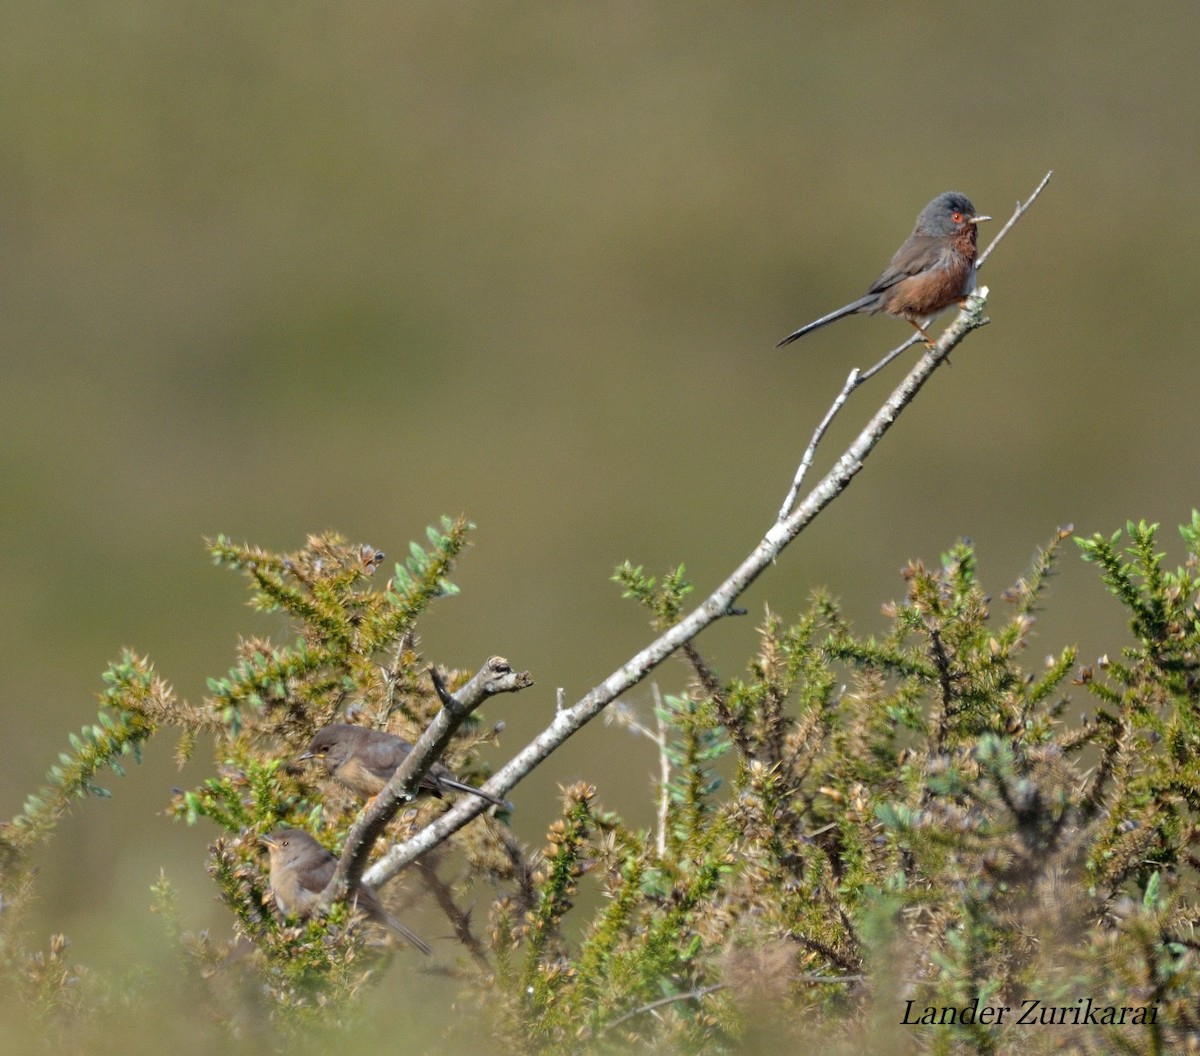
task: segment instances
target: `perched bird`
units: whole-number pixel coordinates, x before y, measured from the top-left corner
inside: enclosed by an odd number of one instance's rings
[[[331,724],[318,731],[298,760],[316,759],[320,761],[328,773],[347,788],[363,797],[371,797],[379,794],[412,749],[412,744],[393,734],[366,727],[343,724]],[[448,790],[472,794],[503,808],[511,806],[503,800],[483,790],[459,781],[445,765],[435,762],[421,780],[420,790],[439,798]]]
[[[278,829],[259,839],[268,847],[270,887],[276,904],[284,915],[306,919],[311,916],[322,892],[332,877],[337,864],[336,857],[304,830],[296,829]],[[424,954],[429,955],[433,951],[420,937],[387,913],[374,890],[361,881],[351,893],[350,902],[365,914],[367,919],[387,927]]]
[[[907,319],[932,348],[933,343],[924,329],[933,318],[952,304],[962,304],[975,287],[975,260],[977,252],[977,225],[992,218],[977,214],[970,200],[958,192],[946,192],[933,199],[919,215],[912,233],[893,257],[888,267],[863,297],[800,328],[783,339],[776,347],[781,347],[821,327],[849,315],[886,313]]]

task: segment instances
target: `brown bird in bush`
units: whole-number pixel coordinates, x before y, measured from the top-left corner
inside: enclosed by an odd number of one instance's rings
[[[337,858],[308,833],[299,829],[279,829],[259,838],[268,848],[270,885],[274,900],[282,913],[302,919],[308,919],[317,907],[321,893],[329,882],[337,865]],[[420,937],[387,913],[375,891],[361,881],[350,894],[349,901],[371,921],[387,927],[424,954],[429,955],[433,951]]]
[[[334,779],[360,796],[371,797],[379,794],[412,749],[412,744],[393,734],[366,727],[332,723],[316,733],[299,760],[317,759]],[[419,790],[439,798],[448,790],[471,794],[508,810],[511,804],[487,792],[458,780],[445,765],[435,762],[422,778]]]

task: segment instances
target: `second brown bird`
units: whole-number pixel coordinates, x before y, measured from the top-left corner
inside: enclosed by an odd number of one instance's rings
[[[332,877],[337,864],[337,858],[308,833],[299,829],[278,829],[259,839],[268,847],[270,887],[276,904],[285,915],[307,920],[317,908],[321,894]],[[358,883],[351,894],[350,902],[365,914],[367,919],[387,927],[424,954],[429,955],[433,951],[420,937],[387,913],[375,891],[364,883]]]
[[[391,733],[366,727],[332,723],[316,733],[299,760],[317,759],[332,777],[360,796],[369,797],[379,794],[412,749],[409,742]],[[435,762],[421,780],[420,790],[439,798],[448,790],[471,794],[506,809],[510,806],[503,800],[483,790],[459,781],[445,765]]]

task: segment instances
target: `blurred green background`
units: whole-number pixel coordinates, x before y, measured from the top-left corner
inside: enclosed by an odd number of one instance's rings
[[[229,666],[237,634],[279,628],[247,611],[242,581],[209,565],[200,538],[217,532],[287,550],[326,527],[399,556],[440,514],[466,514],[480,527],[456,577],[464,593],[439,605],[420,630],[429,660],[472,669],[495,652],[532,671],[538,686],[484,710],[507,725],[497,765],[550,719],[558,686],[574,701],[648,639],[643,616],[607,579],[623,558],[659,570],[681,560],[706,593],[768,529],[811,432],[852,366],[866,366],[909,333],[895,319],[852,319],[777,352],[783,334],[862,293],[935,193],[955,188],[1002,222],[1052,167],[1052,185],[987,265],[992,325],[968,338],[848,490],[749,592],[750,619],[724,622],[698,643],[731,676],[751,652],[764,603],[791,618],[819,584],[839,595],[860,630],[882,625],[879,604],[903,591],[898,569],[967,535],[978,545],[984,578],[998,596],[1059,524],[1108,533],[1135,516],[1164,522],[1169,549],[1198,496],[1195,335],[1200,10],[1193,4],[744,4],[164,3],[46,4],[17,1],[0,7],[0,686],[0,818],[16,813],[72,730],[92,719],[104,664],[131,645],[190,699]],[[189,830],[160,816],[172,786],[200,779],[201,765],[179,776],[164,738],[105,802],[83,802],[41,862],[41,926],[69,932],[84,963],[121,962],[155,928],[145,910],[160,865],[182,889],[185,924],[227,926],[202,865],[211,830]],[[605,802],[646,823],[655,761],[647,744],[596,722],[515,792],[517,831],[535,844],[556,810],[559,783],[596,781]],[[1086,660],[1125,642],[1122,617],[1072,551],[1037,630],[1034,657],[1077,641]],[[899,364],[855,396],[818,459],[819,472],[903,374]],[[685,671],[671,663],[657,677],[666,692],[681,687]]]

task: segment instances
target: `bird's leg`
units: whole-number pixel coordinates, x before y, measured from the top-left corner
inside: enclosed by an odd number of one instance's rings
[[[935,348],[935,344],[931,339],[927,333],[922,322],[909,318],[908,320],[914,327],[921,336],[928,348],[931,350]]]

